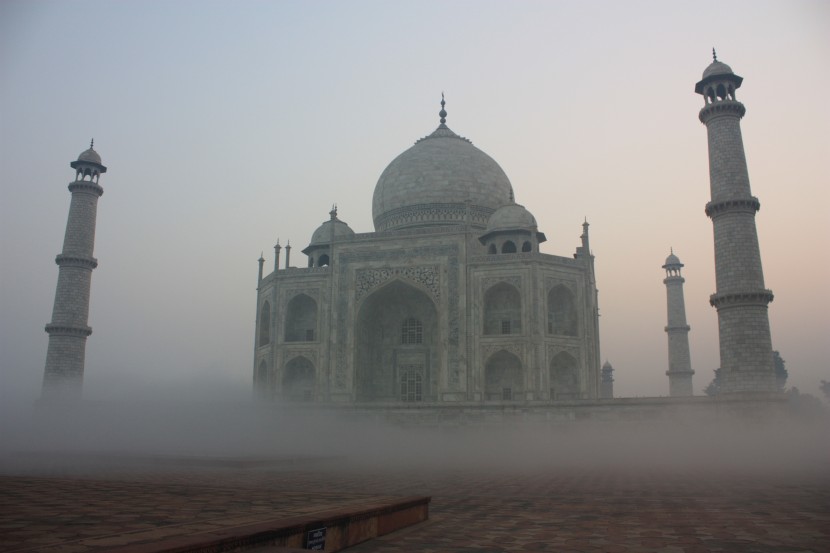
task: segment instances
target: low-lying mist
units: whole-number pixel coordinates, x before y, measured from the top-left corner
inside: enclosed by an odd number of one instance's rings
[[[449,423],[426,425],[416,422],[417,410],[396,416],[397,424],[389,423],[381,410],[259,403],[249,399],[226,401],[201,399],[173,400],[173,394],[166,399],[135,398],[121,401],[85,401],[74,404],[36,403],[1,408],[0,472],[32,471],[46,460],[51,471],[82,457],[118,466],[130,459],[180,460],[184,462],[202,460],[292,461],[301,465],[305,459],[328,459],[327,467],[383,469],[472,469],[533,471],[576,468],[770,471],[780,473],[830,473],[830,425],[826,413],[806,418],[781,412],[776,416],[730,418],[726,416],[671,418],[634,422],[507,422],[461,425]]]

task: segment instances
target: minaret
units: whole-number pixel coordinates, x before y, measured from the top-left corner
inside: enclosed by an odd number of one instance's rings
[[[614,380],[613,375],[614,370],[611,364],[607,361],[602,365],[601,372],[600,399],[611,399],[614,397],[613,390],[613,384]]]
[[[710,303],[718,312],[721,368],[721,394],[776,391],[767,305],[773,300],[773,293],[765,288],[754,216],[761,206],[751,192],[739,121],[745,113],[745,106],[736,100],[735,93],[742,83],[742,78],[734,74],[729,66],[717,60],[713,49],[714,61],[704,71],[702,80],[695,85],[695,92],[703,96],[705,105],[699,112],[699,120],[707,126],[710,176],[711,200],[706,206],[705,212],[712,220],[714,233],[716,283],[716,293],[710,297]]]
[[[690,327],[686,322],[685,306],[683,290],[684,279],[681,274],[682,263],[672,250],[662,267],[666,272],[666,277],[663,282],[666,286],[667,294],[667,325],[665,329],[668,335],[668,354],[669,368],[666,374],[669,378],[670,396],[693,396],[692,377],[694,372],[691,368],[689,342],[688,335]]]
[[[97,203],[104,191],[98,183],[100,174],[105,173],[107,169],[91,143],[89,149],[81,153],[76,161],[69,163],[76,173],[75,180],[67,186],[71,194],[71,201],[62,251],[55,259],[59,271],[51,322],[45,327],[49,340],[42,391],[42,398],[77,399],[81,396],[84,367],[86,338],[93,332],[87,324],[92,270],[97,267],[97,261],[93,256]]]

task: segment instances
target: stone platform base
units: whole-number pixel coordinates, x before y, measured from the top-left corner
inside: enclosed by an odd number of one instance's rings
[[[335,552],[423,521],[428,519],[429,497],[410,497],[392,501],[383,501],[331,510],[310,515],[285,518],[253,524],[214,530],[204,533],[166,538],[159,541],[128,545],[111,549],[110,553],[172,553],[248,551],[286,553],[311,549],[310,539],[314,539],[315,531],[324,530],[323,537],[316,541],[328,552]]]

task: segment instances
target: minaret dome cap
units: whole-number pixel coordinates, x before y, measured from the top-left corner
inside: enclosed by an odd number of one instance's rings
[[[714,61],[703,71],[702,79],[706,79],[709,77],[723,75],[735,75],[730,66],[720,61]]]
[[[103,166],[101,157],[93,148],[94,143],[92,141],[89,148],[79,154],[77,160],[70,163],[71,168],[76,168],[80,165],[85,164],[92,164],[98,166],[100,172],[102,173],[106,172],[106,167]]]
[[[684,266],[676,255],[672,252],[666,259],[664,264],[662,268],[666,269],[675,268],[681,268]]]
[[[92,162],[98,164],[103,164],[100,156],[92,147],[79,154],[78,161]]]
[[[730,66],[720,61],[715,57],[712,63],[709,64],[702,74],[702,79],[695,86],[695,92],[699,94],[703,94],[705,85],[713,81],[719,81],[726,80],[731,81],[736,89],[741,86],[743,78],[734,73]]]

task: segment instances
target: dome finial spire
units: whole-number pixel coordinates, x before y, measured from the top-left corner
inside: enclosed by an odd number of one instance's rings
[[[90,149],[93,149],[94,143],[94,138],[92,138],[91,141],[90,145]]]
[[[712,51],[713,57],[713,61],[716,62],[717,62],[717,57],[715,48],[713,47]]]
[[[444,93],[442,90],[441,97],[442,97],[441,104],[441,110],[439,113],[441,126],[445,126],[446,120],[447,113],[445,109],[445,104]]]

